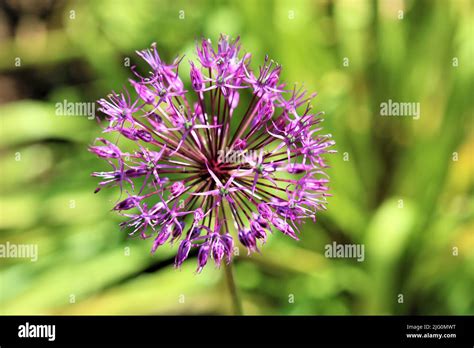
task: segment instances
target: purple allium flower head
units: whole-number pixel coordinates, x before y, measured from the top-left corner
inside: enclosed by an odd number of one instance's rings
[[[321,134],[322,113],[313,113],[310,103],[316,94],[309,95],[301,88],[288,89],[280,79],[282,68],[267,57],[256,73],[250,69],[250,54],[241,55],[239,39],[234,40],[222,35],[215,50],[210,40],[202,40],[197,46],[197,62],[190,61],[190,84],[186,87],[178,74],[179,58],[168,66],[159,56],[156,45],[136,53],[150,66],[149,76],[141,76],[133,66],[132,71],[136,78],[129,81],[136,97],[132,97],[128,90],[118,94],[114,92],[105,99],[99,99],[100,110],[108,122],[104,133],[116,132],[115,141],[98,138],[99,145],[91,146],[89,150],[104,160],[112,167],[110,171],[92,173],[93,176],[103,178],[95,192],[105,187],[119,186],[121,198],[112,209],[128,219],[120,224],[130,235],[153,239],[151,253],[164,244],[179,241],[175,262],[176,267],[180,267],[193,249],[197,250],[197,273],[212,259],[217,266],[232,261],[235,239],[252,254],[266,241],[270,232],[277,232],[297,240],[301,224],[308,218],[315,220],[317,212],[326,208],[329,179],[323,170],[327,167],[324,155],[335,151],[329,149],[334,143],[330,135]]]

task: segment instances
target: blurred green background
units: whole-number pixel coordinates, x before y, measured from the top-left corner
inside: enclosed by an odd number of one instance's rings
[[[172,267],[175,250],[166,245],[150,256],[151,241],[131,240],[117,227],[122,218],[109,211],[117,198],[117,189],[92,194],[98,181],[89,174],[105,165],[86,150],[101,131],[97,123],[84,117],[55,116],[55,103],[64,101],[93,101],[126,84],[131,73],[124,63],[128,57],[137,63],[134,52],[156,42],[161,56],[169,62],[182,53],[192,58],[196,39],[209,36],[215,44],[220,33],[240,35],[244,50],[253,53],[252,66],[256,70],[266,54],[283,65],[283,78],[291,85],[301,81],[308,90],[319,92],[313,107],[326,112],[325,130],[334,136],[338,153],[329,157],[332,197],[317,223],[305,225],[300,243],[275,233],[264,247],[261,255],[246,256],[244,251],[235,263],[236,278],[246,314],[301,314],[305,315],[368,314],[474,314],[473,125],[473,1],[443,1],[305,1],[128,1],[124,0],[56,1],[1,0],[0,5],[0,243],[38,243],[39,260],[0,258],[0,314],[228,314],[232,312],[223,272],[209,264],[201,275],[195,275],[196,260],[188,260],[180,272]],[[331,242],[365,244],[365,260],[324,258],[324,246]],[[421,118],[379,116],[381,103],[389,100],[421,103]],[[182,78],[188,79],[187,59],[180,69]]]

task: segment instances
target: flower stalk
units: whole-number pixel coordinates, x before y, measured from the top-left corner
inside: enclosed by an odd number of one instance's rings
[[[233,314],[236,315],[243,315],[243,311],[241,302],[235,280],[234,275],[232,264],[229,264],[224,266],[225,270],[225,275],[227,286],[229,290],[230,298],[231,296]]]

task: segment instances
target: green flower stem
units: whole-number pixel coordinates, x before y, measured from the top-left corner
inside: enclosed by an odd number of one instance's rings
[[[227,264],[229,265],[224,265],[227,284],[227,285],[229,289],[232,301],[233,307],[233,311],[234,315],[243,315],[242,307],[235,282],[234,277],[233,271],[232,264]]]

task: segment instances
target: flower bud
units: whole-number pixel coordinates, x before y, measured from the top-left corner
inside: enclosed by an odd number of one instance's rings
[[[178,239],[182,234],[185,224],[185,222],[183,221],[179,221],[178,224],[174,224],[173,229],[172,227],[171,235],[173,240]]]
[[[152,254],[155,253],[156,249],[160,246],[164,244],[169,238],[171,234],[171,229],[170,225],[165,225],[162,229],[158,235],[155,239],[151,250]]]
[[[221,236],[221,240],[225,247],[225,253],[227,261],[229,264],[232,258],[232,255],[234,247],[234,242],[232,236],[229,234],[227,233]]]
[[[223,242],[219,239],[217,239],[212,245],[212,257],[217,265],[220,266],[222,260],[225,254],[225,246]]]
[[[102,158],[118,158],[119,156],[118,154],[113,151],[111,151],[108,147],[102,146],[91,146],[93,147],[89,147],[89,151],[93,153]]]
[[[207,243],[201,245],[198,254],[198,268],[196,272],[199,273],[200,273],[203,268],[207,263],[208,258],[210,250],[209,244]]]
[[[138,83],[137,82],[130,79],[130,82],[135,89],[140,98],[144,100],[145,103],[149,104],[153,104],[153,101],[154,103],[156,97],[155,96],[150,89],[147,88],[144,84]]]
[[[274,218],[272,222],[276,229],[280,230],[283,233],[287,235],[296,240],[299,240],[299,238],[297,237],[295,232],[293,228],[285,221],[280,218]]]
[[[288,173],[295,174],[299,174],[304,173],[311,169],[313,167],[299,163],[294,163],[296,164],[291,164],[287,166],[287,169]]]
[[[250,229],[253,235],[256,239],[261,239],[265,241],[267,236],[265,231],[258,221],[254,220],[250,222]]]
[[[142,129],[139,130],[138,129],[136,133],[137,137],[146,142],[149,142],[153,140],[153,138],[151,134],[147,131]]]
[[[137,135],[137,130],[132,128],[125,128],[121,127],[119,130],[120,133],[127,138],[134,141],[138,140],[139,138]]]
[[[113,210],[117,210],[119,211],[124,210],[128,210],[133,208],[137,206],[141,199],[141,197],[135,196],[131,196],[126,199],[120,202],[114,206]]]
[[[191,67],[190,76],[192,87],[194,91],[199,92],[204,89],[204,84],[202,75],[200,71],[195,66],[191,61],[190,63]]]
[[[178,249],[177,254],[175,258],[175,267],[181,267],[182,263],[187,259],[189,252],[191,248],[191,243],[188,239],[184,239],[180,244],[179,248]]]
[[[247,248],[249,253],[252,251],[256,250],[256,242],[255,238],[252,233],[248,230],[240,230],[239,234],[238,235],[239,241]]]
[[[106,145],[104,146],[91,146],[89,147],[89,151],[93,153],[102,158],[120,158],[122,154],[121,153],[120,149],[115,145],[108,141],[102,138],[97,139]]]
[[[265,203],[260,203],[258,206],[258,210],[262,217],[267,220],[271,220],[273,215],[273,212],[271,208]]]

